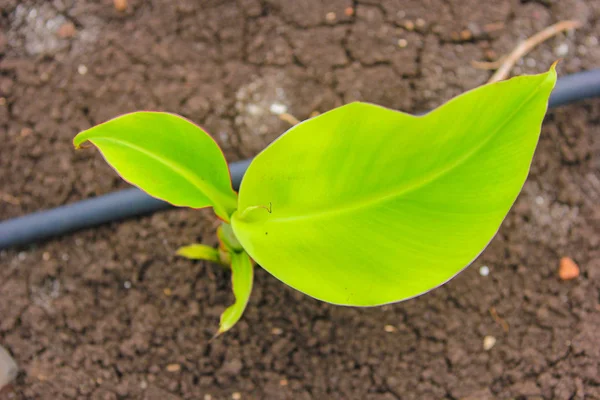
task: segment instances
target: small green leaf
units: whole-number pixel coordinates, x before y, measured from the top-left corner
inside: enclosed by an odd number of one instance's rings
[[[190,245],[184,246],[177,250],[176,254],[185,257],[189,259],[198,260],[206,260],[218,263],[222,262],[221,261],[218,249],[206,245],[200,244],[194,244]]]
[[[82,132],[75,137],[74,144],[77,148],[87,140],[97,146],[109,164],[127,181],[153,196],[179,206],[198,208],[212,206],[219,217],[228,222],[231,214],[236,210],[237,196],[232,187],[227,163],[216,142],[202,129],[189,121],[174,114],[155,112],[137,112],[121,116]]]
[[[253,283],[253,265],[251,260],[247,253],[243,252],[231,252],[232,285],[235,298],[234,304],[227,308],[221,315],[219,329],[216,336],[217,336],[231,329],[240,319],[245,309],[249,299]]]
[[[238,240],[255,261],[283,282],[315,298],[335,304],[370,306],[399,301],[419,295],[448,281],[476,258],[492,239],[520,191],[527,176],[550,93],[556,81],[556,73],[553,68],[548,73],[521,77],[481,87],[459,96],[421,118],[364,103],[349,104],[297,125],[273,143],[253,160],[241,184],[238,209],[232,218],[232,226]]]

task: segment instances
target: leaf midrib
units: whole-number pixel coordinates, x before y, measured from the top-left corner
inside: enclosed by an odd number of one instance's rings
[[[375,204],[384,203],[393,198],[399,197],[405,194],[416,190],[432,182],[448,173],[463,164],[476,154],[488,144],[512,119],[525,105],[529,103],[542,87],[544,82],[541,82],[518,106],[514,108],[507,118],[493,130],[491,134],[477,146],[446,168],[444,168],[424,179],[410,185],[404,186],[399,190],[394,190],[381,196],[368,198],[364,200],[353,203],[349,203],[341,207],[329,208],[301,215],[294,215],[277,217],[268,219],[269,222],[283,222],[310,219],[316,219],[338,214],[342,214],[360,209],[367,208]],[[429,116],[424,116],[421,118],[426,118]]]

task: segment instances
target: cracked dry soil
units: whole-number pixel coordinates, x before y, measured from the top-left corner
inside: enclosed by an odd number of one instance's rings
[[[173,257],[176,247],[195,241],[214,243],[215,219],[206,211],[176,210],[89,230],[0,254],[0,344],[13,354],[22,370],[15,382],[0,393],[0,399],[370,399],[600,399],[600,208],[600,102],[597,98],[549,112],[527,185],[494,241],[474,264],[448,284],[428,294],[400,304],[370,309],[336,307],[316,301],[283,285],[258,268],[255,285],[244,319],[229,333],[209,343],[223,308],[232,301],[228,274],[215,265]],[[230,1],[208,0],[130,0],[126,12],[117,12],[109,0],[0,1],[0,219],[9,218],[110,192],[125,186],[94,151],[72,151],[71,139],[78,131],[127,111],[150,109],[178,112],[203,125],[218,140],[230,161],[252,156],[290,126],[269,112],[274,103],[301,119],[353,100],[364,100],[411,112],[424,111],[486,81],[491,73],[470,67],[470,61],[506,54],[521,40],[556,21],[575,18],[583,22],[582,29],[546,41],[516,66],[514,73],[543,72],[558,56],[565,58],[558,70],[562,74],[600,66],[600,3],[581,0],[498,1],[452,0],[246,0]],[[562,283],[555,273],[561,256],[572,256],[582,268],[580,278]],[[497,340],[488,352],[482,348],[485,335]],[[492,317],[491,309],[508,324],[508,331]],[[489,266],[489,277],[478,274],[482,265]]]

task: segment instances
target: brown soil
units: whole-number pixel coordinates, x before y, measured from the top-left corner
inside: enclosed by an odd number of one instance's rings
[[[214,242],[214,218],[207,212],[177,210],[85,231],[37,245],[0,252],[0,344],[12,353],[22,369],[16,382],[0,394],[1,399],[343,399],[600,399],[600,172],[600,100],[591,100],[549,113],[529,179],[519,200],[491,245],[472,266],[444,287],[405,303],[370,309],[346,308],[320,303],[283,285],[259,269],[250,303],[242,321],[229,333],[211,342],[220,312],[232,301],[227,273],[217,266],[173,257],[176,247],[195,241]],[[584,23],[583,29],[550,40],[527,56],[514,73],[543,72],[558,56],[565,58],[559,69],[562,74],[600,66],[600,3],[591,1],[366,0],[362,1],[210,0],[130,0],[126,12],[118,13],[110,0],[0,0],[0,98],[0,219],[4,219],[106,193],[125,186],[94,151],[72,151],[71,140],[78,131],[129,110],[156,109],[181,113],[209,129],[232,161],[255,154],[289,126],[268,111],[272,103],[281,103],[300,120],[357,98],[412,112],[423,111],[487,80],[491,73],[472,68],[469,61],[509,52],[518,41],[559,20],[577,18]],[[564,283],[557,278],[558,262],[562,256],[572,257],[581,267],[581,277]],[[494,348],[483,350],[484,336],[496,337]],[[478,273],[481,265],[490,266],[487,278]]]

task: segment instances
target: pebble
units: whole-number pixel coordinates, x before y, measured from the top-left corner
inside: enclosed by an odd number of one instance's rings
[[[85,65],[81,64],[77,67],[77,70],[80,75],[84,75],[87,74],[88,70],[88,69]]]
[[[129,281],[125,281],[123,285],[125,289],[130,289],[132,285],[133,284]]]
[[[386,332],[391,333],[396,331],[396,328],[394,326],[390,325],[385,325],[384,330]]]
[[[114,0],[114,6],[116,10],[122,12],[126,10],[128,5],[127,2],[127,0]]]
[[[241,393],[238,392],[234,392],[231,397],[232,397],[233,400],[240,400],[242,398]]]
[[[276,115],[280,115],[287,112],[287,106],[283,105],[285,104],[277,103],[272,103],[270,107],[270,112]]]
[[[280,386],[287,386],[288,384],[288,380],[284,378],[283,380],[282,378],[279,382]]]
[[[405,39],[399,39],[398,41],[398,45],[400,48],[404,48],[407,47],[408,43],[409,42]]]
[[[75,25],[71,22],[67,22],[63,24],[62,24],[57,31],[57,35],[61,38],[65,39],[73,37],[76,31],[76,29]]]
[[[467,29],[464,30],[460,32],[460,37],[463,41],[467,41],[471,39],[472,39],[473,36],[471,31]]]
[[[568,54],[569,48],[569,47],[567,43],[562,43],[554,48],[554,52],[556,56],[563,57]]]
[[[350,17],[350,16],[354,15],[354,8],[350,7],[346,7],[344,13],[345,11],[345,15]]]
[[[483,266],[481,266],[479,270],[480,275],[485,277],[489,275],[490,271],[489,267],[485,265]]]
[[[483,339],[483,349],[486,351],[488,351],[492,349],[496,343],[496,338],[492,336],[485,336]]]
[[[569,257],[562,257],[560,261],[558,274],[561,280],[569,280],[577,278],[580,274],[580,270],[578,265]]]
[[[408,20],[406,21],[405,21],[403,25],[405,29],[409,31],[413,31],[415,27],[415,25],[412,21]]]
[[[585,45],[590,47],[598,45],[598,38],[594,36],[588,36],[585,40]]]
[[[281,335],[283,332],[284,331],[280,328],[276,327],[271,330],[271,332],[272,334],[277,335]]]
[[[147,389],[148,385],[148,383],[144,380],[143,379],[140,383],[140,388],[143,390]]]
[[[205,400],[212,400],[212,395],[208,394],[205,394],[203,398]]]
[[[2,97],[0,97],[0,106],[2,106],[6,105],[7,101],[6,102],[6,98]]]
[[[543,205],[544,203],[544,198],[541,196],[536,196],[535,201],[537,205]]]
[[[164,295],[168,297],[172,295],[172,290],[169,288],[164,288],[163,291]]]
[[[179,372],[181,369],[181,365],[179,364],[169,364],[168,366],[167,364],[166,370],[169,372]]]
[[[335,21],[336,17],[336,14],[333,12],[328,12],[325,17],[327,21],[331,22]]]
[[[525,65],[526,63],[527,67],[534,68],[536,66],[536,62],[534,58],[530,57],[525,60]]]
[[[9,383],[16,378],[18,371],[18,367],[16,363],[7,350],[0,346],[0,390]]]

